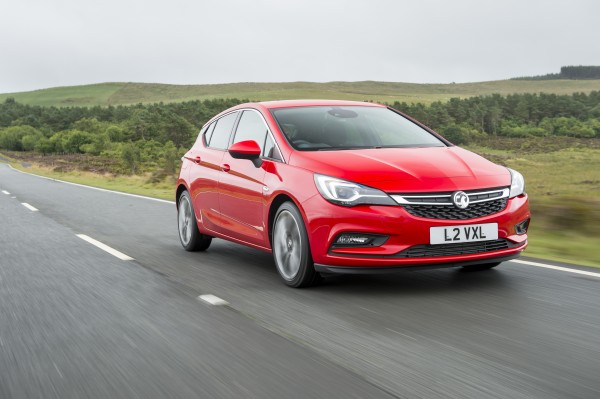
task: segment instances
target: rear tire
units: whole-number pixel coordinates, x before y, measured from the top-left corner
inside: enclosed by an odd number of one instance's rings
[[[462,267],[463,270],[469,272],[483,271],[491,269],[499,265],[502,262],[497,262],[495,263],[490,263],[480,264],[465,266]]]
[[[184,191],[179,198],[178,207],[178,228],[180,241],[184,249],[191,252],[196,251],[204,251],[211,245],[212,237],[200,233],[197,224],[195,214],[190,196],[188,192]]]
[[[310,247],[306,230],[301,214],[295,205],[291,202],[285,202],[278,209],[274,220],[272,232],[272,247],[274,260],[279,274],[286,285],[296,288],[305,287],[315,284],[320,280],[320,275],[315,270],[310,251]]]

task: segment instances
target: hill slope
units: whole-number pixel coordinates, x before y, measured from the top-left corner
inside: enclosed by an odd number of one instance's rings
[[[436,101],[446,101],[453,97],[465,98],[480,95],[498,93],[504,95],[516,93],[544,93],[567,94],[600,90],[600,80],[543,80],[539,81],[517,80],[498,81],[452,84],[423,84],[367,81],[359,82],[334,82],[322,83],[302,82],[280,83],[242,83],[199,85],[179,85],[136,83],[107,83],[88,85],[52,88],[27,92],[0,94],[0,102],[10,96],[20,103],[45,106],[90,106],[123,105],[141,103],[168,102],[179,102],[197,99],[230,98],[257,100],[267,100],[305,98],[363,100],[392,103],[396,101],[411,103],[421,102],[427,104]]]

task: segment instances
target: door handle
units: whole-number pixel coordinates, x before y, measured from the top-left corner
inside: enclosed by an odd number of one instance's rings
[[[186,159],[197,164],[200,164],[201,162],[201,157],[199,156],[191,157],[193,156],[184,156],[181,160]]]
[[[226,164],[223,164],[221,167],[221,168],[224,172],[228,172],[230,169],[230,165]]]

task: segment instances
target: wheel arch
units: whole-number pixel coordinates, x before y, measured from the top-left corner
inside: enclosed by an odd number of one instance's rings
[[[269,245],[272,249],[272,231],[274,221],[277,211],[281,205],[285,202],[292,202],[298,209],[302,217],[305,218],[304,213],[302,209],[294,198],[289,195],[285,193],[279,193],[273,200],[270,205],[268,213],[268,233]],[[306,220],[304,220],[304,224],[306,225]]]
[[[179,205],[179,201],[180,197],[184,191],[187,191],[187,187],[183,184],[179,184],[176,190],[176,195],[175,200],[176,206],[178,209]]]

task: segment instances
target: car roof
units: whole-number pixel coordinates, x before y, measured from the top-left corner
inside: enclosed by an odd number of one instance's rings
[[[319,100],[301,99],[299,100],[291,100],[269,101],[255,103],[255,105],[261,106],[267,109],[314,106],[360,106],[383,107],[383,105],[375,103],[367,102],[336,100]]]

